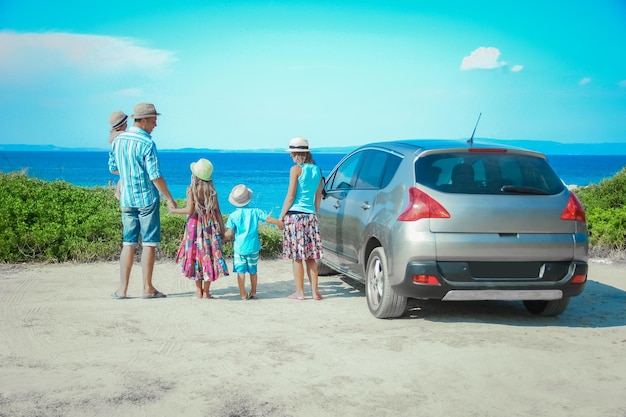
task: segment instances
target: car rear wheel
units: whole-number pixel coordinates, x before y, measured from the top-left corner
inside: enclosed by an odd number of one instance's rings
[[[401,316],[405,311],[407,302],[407,298],[396,294],[391,287],[389,281],[385,254],[383,248],[380,247],[373,250],[368,259],[366,274],[366,284],[365,289],[368,306],[371,313],[378,318],[393,318]]]
[[[559,315],[565,311],[568,306],[571,297],[564,297],[558,300],[524,300],[524,305],[529,312],[535,315],[548,316],[555,316]]]

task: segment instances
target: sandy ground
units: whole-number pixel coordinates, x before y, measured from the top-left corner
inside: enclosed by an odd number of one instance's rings
[[[354,288],[339,276],[321,277],[322,301],[285,299],[293,290],[290,262],[281,260],[261,260],[258,300],[240,301],[235,276],[222,278],[213,285],[214,300],[193,299],[193,283],[181,277],[176,264],[158,263],[155,270],[155,286],[169,295],[166,299],[142,300],[140,266],[135,265],[127,301],[109,298],[118,281],[118,263],[43,265],[0,265],[0,416],[399,416],[545,416],[626,417],[626,264],[591,262],[588,286],[582,295],[573,299],[568,310],[558,318],[531,317],[520,303],[411,301],[409,310],[401,320],[377,320],[369,314],[362,288]]]

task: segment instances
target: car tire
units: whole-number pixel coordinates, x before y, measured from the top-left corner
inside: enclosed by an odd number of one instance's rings
[[[545,316],[557,316],[564,312],[569,305],[570,297],[564,297],[558,300],[527,300],[523,301],[525,307],[531,314]]]
[[[393,318],[400,317],[406,309],[407,301],[406,297],[397,295],[391,287],[388,276],[388,272],[385,253],[382,247],[378,247],[371,252],[367,262],[365,290],[368,306],[371,313],[377,318]]]
[[[324,276],[335,275],[339,273],[333,269],[322,261],[317,259],[316,264],[317,262],[318,275],[320,276]]]

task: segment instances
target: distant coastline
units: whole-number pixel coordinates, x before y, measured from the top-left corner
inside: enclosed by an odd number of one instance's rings
[[[529,149],[541,152],[547,155],[626,155],[626,142],[578,143],[565,143],[552,141],[530,140],[501,140],[485,138],[475,138],[475,144],[484,143],[501,144]],[[74,148],[60,147],[52,145],[0,144],[0,151],[22,151],[65,152],[97,152],[108,151],[108,148]],[[284,148],[240,149],[184,148],[178,149],[159,149],[160,152],[199,152],[222,153],[267,153],[284,152]],[[325,153],[345,154],[355,149],[358,145],[339,147],[322,147],[313,149],[314,152]]]
[[[17,152],[108,152],[110,148],[78,148],[60,147],[53,145],[35,145],[13,144],[0,144],[0,151]],[[245,149],[224,149],[202,148],[159,149],[159,152],[188,153],[283,153],[285,149],[281,148]],[[313,149],[314,152],[335,154],[344,154],[350,152],[358,146],[350,147],[337,147],[317,148]]]

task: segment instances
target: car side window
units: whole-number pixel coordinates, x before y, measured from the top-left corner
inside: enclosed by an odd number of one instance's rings
[[[388,155],[383,174],[382,181],[379,188],[385,188],[390,183],[394,176],[403,158],[395,155],[389,154]]]
[[[329,183],[326,191],[339,190],[353,189],[355,173],[360,164],[364,152],[358,152],[347,159],[339,166],[333,175],[329,179]]]
[[[356,184],[356,188],[361,189],[376,189],[380,188],[389,153],[376,150],[370,150],[365,152],[364,160],[358,175]]]

